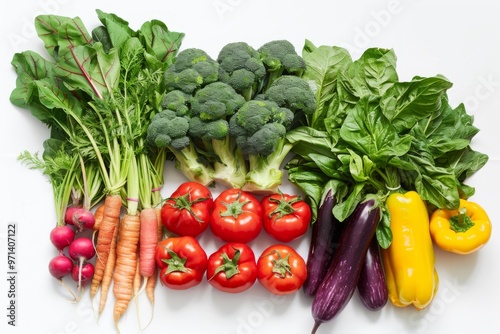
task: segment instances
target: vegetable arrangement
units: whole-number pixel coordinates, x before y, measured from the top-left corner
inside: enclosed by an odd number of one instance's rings
[[[162,21],[150,20],[134,31],[122,17],[96,10],[101,25],[89,32],[79,18],[39,15],[34,24],[48,54],[48,59],[30,50],[14,55],[12,62],[18,76],[10,101],[16,106],[26,109],[51,129],[42,156],[24,151],[18,158],[30,168],[41,170],[51,181],[57,222],[49,237],[58,254],[49,262],[49,271],[77,301],[88,284],[92,300],[97,297],[97,315],[101,315],[107,303],[109,290],[114,291],[113,319],[119,331],[119,322],[131,302],[144,291],[153,305],[157,280],[168,289],[184,290],[199,285],[204,279],[215,289],[229,293],[243,293],[257,282],[274,295],[292,294],[301,290],[312,299],[313,333],[325,322],[337,318],[357,290],[365,307],[373,312],[382,309],[389,299],[397,307],[411,305],[420,310],[431,304],[439,286],[433,246],[462,255],[476,252],[488,242],[493,227],[484,209],[468,199],[476,192],[465,180],[484,166],[489,157],[470,148],[471,140],[478,131],[463,105],[450,107],[446,92],[452,85],[444,76],[416,77],[406,83],[398,80],[394,50],[370,48],[354,61],[347,50],[334,46],[316,46],[307,39],[300,56],[288,40],[269,41],[256,49],[243,41],[227,43],[214,58],[199,48],[180,49],[184,33],[170,31]],[[164,165],[170,159],[186,179],[168,198],[161,195]],[[277,241],[257,256],[249,245],[263,231]],[[303,237],[310,228],[312,235],[306,260],[287,243]],[[223,245],[211,254],[207,254],[198,238],[209,230]],[[279,188],[286,170],[289,180],[306,197],[282,193]],[[67,275],[77,282],[78,296],[63,281]],[[224,188],[216,197],[210,188],[215,185]]]

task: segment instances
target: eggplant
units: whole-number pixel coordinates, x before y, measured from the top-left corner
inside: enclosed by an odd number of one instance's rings
[[[311,334],[315,334],[320,325],[335,318],[346,306],[355,292],[357,285],[363,266],[364,261],[372,239],[373,239],[378,222],[380,218],[380,210],[374,199],[368,199],[358,205],[347,221],[347,224],[341,234],[338,247],[326,274],[318,287],[312,302],[312,314],[315,322]]]
[[[308,275],[303,285],[303,290],[305,294],[311,297],[314,295],[326,272],[332,260],[340,238],[341,224],[334,216],[332,211],[336,201],[331,189],[330,189],[325,196],[322,203],[319,208],[317,218],[312,227],[312,233],[306,265]]]
[[[366,255],[357,285],[358,293],[363,304],[371,311],[377,311],[383,308],[386,304],[388,300],[388,293],[384,271],[381,259],[379,245],[377,239],[373,237]]]

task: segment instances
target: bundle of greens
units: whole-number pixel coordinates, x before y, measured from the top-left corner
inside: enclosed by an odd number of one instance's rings
[[[42,170],[48,177],[53,187],[58,224],[60,224],[66,207],[74,201],[75,194],[83,192],[89,210],[104,197],[104,209],[95,245],[98,257],[91,285],[91,297],[95,296],[97,289],[101,287],[101,310],[113,276],[116,299],[113,318],[117,322],[131,300],[131,292],[128,280],[135,275],[136,252],[130,250],[139,247],[137,235],[125,218],[132,218],[137,224],[139,215],[149,210],[154,218],[140,221],[140,225],[148,225],[154,236],[151,241],[156,240],[158,225],[154,208],[163,202],[158,189],[162,185],[166,151],[146,145],[147,129],[150,120],[159,112],[166,85],[164,75],[176,56],[184,34],[170,31],[164,23],[158,20],[145,21],[139,30],[133,30],[126,21],[115,15],[96,10],[100,25],[89,32],[79,17],[72,18],[53,15],[41,15],[35,18],[35,28],[47,51],[47,58],[33,51],[25,51],[14,55],[12,62],[17,74],[16,87],[9,98],[13,104],[28,111],[50,128],[50,138],[45,142],[43,155],[24,153],[19,158],[31,167]],[[143,257],[141,261],[154,266],[154,259]],[[121,222],[122,204],[127,210]],[[122,263],[133,263],[127,270]],[[122,267],[115,270],[115,261]],[[116,254],[117,260],[109,255]]]
[[[467,178],[484,166],[488,159],[487,155],[471,149],[471,139],[479,132],[473,123],[473,117],[467,113],[463,104],[454,108],[449,105],[447,90],[453,86],[444,76],[422,77],[416,76],[409,82],[399,81],[396,69],[396,57],[393,49],[369,48],[355,62],[345,49],[334,46],[315,46],[307,40],[302,51],[307,67],[302,77],[314,88],[317,106],[315,111],[307,116],[307,125],[296,128],[287,134],[287,139],[293,146],[294,157],[286,166],[290,181],[306,193],[315,214],[325,194],[331,190],[335,195],[337,203],[332,212],[339,221],[344,221],[367,196],[377,196],[383,209],[384,198],[388,193],[397,189],[416,190],[429,205],[441,208],[458,208],[460,198],[470,197],[475,189],[465,184]],[[391,241],[389,218],[386,214],[377,228],[377,237],[382,247],[387,248]]]

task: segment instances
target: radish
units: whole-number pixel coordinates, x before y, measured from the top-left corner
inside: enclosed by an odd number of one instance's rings
[[[82,266],[78,265],[73,266],[71,274],[72,278],[75,282],[78,282],[78,287],[84,287],[87,283],[91,281],[94,274],[94,268],[93,264],[89,262],[85,262]]]
[[[49,271],[52,276],[57,279],[60,284],[70,293],[73,298],[73,301],[76,301],[77,299],[75,295],[64,283],[63,278],[64,277],[71,273],[74,265],[73,261],[61,252],[58,255],[51,259],[49,263]]]
[[[95,219],[94,214],[90,211],[82,207],[77,207],[71,206],[67,208],[65,216],[65,222],[68,224],[74,225],[80,233],[83,229],[92,229],[95,223]]]
[[[75,237],[75,231],[70,226],[64,225],[58,225],[52,229],[50,233],[50,239],[53,245],[60,251],[69,246]]]
[[[59,280],[71,273],[71,272],[73,268],[73,261],[68,257],[63,254],[60,253],[52,259],[49,263],[49,271],[52,276]]]
[[[91,239],[86,237],[81,237],[76,239],[69,245],[68,252],[69,255],[73,260],[77,261],[77,270],[76,274],[71,273],[74,280],[75,274],[78,279],[78,290],[81,290],[83,286],[83,278],[92,271],[93,276],[93,265],[91,269],[84,265],[95,256],[95,249],[93,243]],[[72,266],[72,271],[76,270]],[[84,266],[86,269],[84,274]]]

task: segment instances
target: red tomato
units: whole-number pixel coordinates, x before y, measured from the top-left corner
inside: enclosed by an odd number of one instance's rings
[[[208,257],[208,265],[206,274],[209,284],[221,291],[232,293],[238,293],[249,289],[255,282],[257,278],[257,270],[255,256],[253,251],[250,247],[243,243],[237,243],[231,242],[225,244]]]
[[[213,198],[209,189],[200,183],[189,181],[180,185],[166,201],[162,207],[161,212],[161,219],[166,229],[180,236],[189,236],[196,237],[208,228],[210,220],[210,216],[213,204]]]
[[[199,284],[202,280],[207,267],[207,254],[196,239],[190,236],[184,236],[182,237],[170,237],[163,240],[158,243],[155,254],[155,261],[160,271],[159,277],[164,285],[170,288],[178,290],[184,290],[190,288]]]
[[[280,244],[276,244],[265,249],[257,261],[258,282],[269,291],[274,294],[280,295],[291,294],[300,289],[307,277],[307,269],[305,261],[296,250],[286,245]]]
[[[308,204],[298,196],[280,193],[272,194],[264,197],[261,202],[263,209],[263,228],[273,238],[281,242],[288,242],[298,238],[305,234],[311,221],[311,210]]]
[[[256,197],[249,193],[236,188],[231,188],[221,192],[219,196],[215,199],[210,221],[210,226],[214,235],[227,242],[236,242],[247,243],[255,239],[259,234],[262,228],[262,208],[260,202]]]

